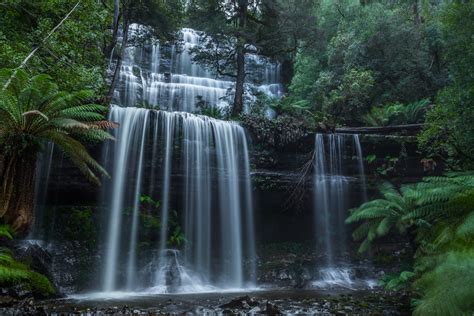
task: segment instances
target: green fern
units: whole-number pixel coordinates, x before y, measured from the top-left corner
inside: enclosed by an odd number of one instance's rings
[[[364,240],[359,248],[359,252],[365,252],[369,247],[370,243],[378,237],[385,236],[393,230],[403,233],[406,229],[402,220],[414,204],[415,201],[409,193],[411,189],[406,187],[402,190],[403,194],[397,191],[394,186],[388,183],[383,183],[379,189],[383,198],[367,202],[358,208],[350,210],[350,216],[346,219],[346,223],[351,224],[349,223],[363,222],[354,232],[352,237],[356,240]]]
[[[359,222],[360,226],[352,233],[355,240],[363,240],[359,251],[365,251],[374,240],[391,232],[404,233],[411,228],[415,229],[417,246],[413,271],[405,271],[397,276],[389,276],[380,281],[387,289],[398,290],[408,287],[413,280],[412,288],[420,297],[415,303],[415,315],[467,315],[474,310],[474,243],[474,175],[471,171],[462,173],[451,173],[441,177],[429,177],[417,184],[404,186],[398,191],[388,183],[381,186],[381,194],[383,198],[365,203],[352,211],[346,222],[351,223]]]
[[[104,114],[107,110],[106,106],[95,104],[87,104],[94,96],[93,91],[80,91],[72,93],[61,92],[46,74],[31,77],[23,70],[19,69],[7,89],[0,94],[0,148],[5,157],[17,154],[23,154],[34,155],[41,150],[43,144],[50,141],[56,144],[79,168],[92,182],[100,183],[98,174],[107,174],[105,170],[91,157],[83,143],[100,142],[113,137],[104,130],[110,127],[115,127],[112,123],[104,121]],[[12,71],[2,70],[0,74],[0,85],[10,77]]]
[[[414,315],[471,315],[474,308],[474,251],[472,248],[464,251],[450,251],[445,254],[433,270],[425,273],[414,283],[414,287],[421,291],[422,297],[415,301],[415,308]]]
[[[416,275],[414,272],[410,271],[404,271],[397,275],[388,275],[384,277],[380,280],[380,284],[383,286],[388,290],[393,290],[397,291],[409,287],[411,281]]]

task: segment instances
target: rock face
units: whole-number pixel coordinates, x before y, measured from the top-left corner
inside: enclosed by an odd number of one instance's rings
[[[314,135],[307,135],[283,148],[278,148],[259,143],[250,135],[250,151],[257,247],[259,282],[276,284],[293,287],[304,287],[315,273],[311,270],[315,263],[319,260],[314,241],[314,228],[311,165],[305,174],[301,169],[311,161],[314,147]],[[72,164],[58,153],[55,153],[46,196],[44,202],[46,213],[37,215],[43,217],[43,232],[49,231],[48,237],[38,237],[47,240],[50,244],[46,248],[54,259],[52,264],[45,255],[43,262],[37,264],[52,267],[46,273],[52,273],[57,285],[66,293],[89,289],[94,284],[90,277],[92,267],[96,276],[100,274],[96,262],[100,262],[98,244],[100,239],[104,237],[99,203],[102,192],[100,188],[88,183]],[[398,182],[412,182],[425,175],[420,157],[416,152],[416,144],[414,138],[366,135],[361,135],[360,139],[363,152],[369,198],[376,196],[377,182],[386,178]],[[351,187],[351,207],[358,206],[361,188],[357,182],[358,163],[354,158],[351,150],[347,150],[348,155],[344,159],[349,178],[353,176],[355,181]],[[175,201],[179,219],[180,205],[183,205],[182,187],[184,183],[183,175],[173,169],[169,200]],[[355,258],[356,244],[351,244],[350,234],[346,234],[351,251],[344,255]],[[172,268],[169,272],[169,283],[171,288],[180,282],[174,276],[175,272]],[[288,245],[305,248],[304,252],[286,251]],[[277,255],[261,250],[269,247],[280,249]],[[93,148],[94,155],[100,159],[102,148]],[[65,214],[72,214],[76,216],[71,219],[59,218]],[[295,257],[283,258],[290,253],[294,253]],[[81,255],[77,254],[77,249],[81,249]],[[159,185],[156,189],[161,192]],[[145,244],[140,246],[146,248]]]

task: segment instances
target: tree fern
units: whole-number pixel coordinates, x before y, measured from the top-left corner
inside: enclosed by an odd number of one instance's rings
[[[7,144],[15,138],[13,134],[26,134],[31,135],[31,142],[41,142],[53,141],[70,157],[72,161],[79,164],[81,170],[87,174],[89,178],[97,182],[96,172],[107,174],[87,152],[84,146],[79,146],[73,138],[82,138],[91,142],[99,142],[111,138],[110,134],[101,129],[100,125],[90,124],[104,119],[104,114],[107,110],[106,106],[95,104],[84,104],[93,97],[93,91],[81,91],[70,93],[60,92],[55,84],[45,75],[39,75],[29,78],[25,71],[19,70],[6,91],[0,97],[0,123],[3,127],[0,131],[0,144]],[[14,150],[15,146],[9,146],[8,149]]]
[[[356,229],[353,234],[354,239],[360,240],[366,237],[358,251],[362,252],[366,251],[370,243],[378,237],[384,236],[394,229],[400,232],[404,232],[405,228],[401,222],[403,218],[407,213],[413,203],[412,197],[403,195],[394,188],[394,186],[388,183],[383,183],[380,188],[381,194],[383,198],[367,202],[358,208],[350,210],[350,216],[346,219],[346,223],[351,223],[362,222],[361,226]],[[405,193],[409,191],[405,189]]]
[[[422,297],[415,302],[415,308],[414,315],[451,315],[455,316],[460,315],[471,315],[474,308],[474,250],[471,249],[463,251],[452,251],[445,254],[439,264],[431,271],[424,273],[413,285],[422,292]]]
[[[20,69],[12,79],[7,89],[0,94],[0,151],[8,169],[3,170],[0,197],[0,215],[17,230],[26,230],[32,221],[33,193],[33,178],[37,154],[44,148],[47,142],[52,142],[66,154],[70,159],[89,180],[99,184],[101,175],[108,174],[87,151],[85,144],[101,142],[108,139],[113,139],[106,129],[115,127],[115,124],[104,120],[104,115],[107,110],[107,106],[96,104],[89,104],[95,94],[91,91],[79,91],[70,93],[58,91],[57,85],[46,75],[29,76],[25,71]],[[0,81],[10,77],[9,71],[3,70],[0,74]]]
[[[414,259],[413,272],[406,271],[397,276],[384,278],[383,283],[388,289],[397,290],[406,286],[410,281],[414,280],[412,288],[420,297],[415,304],[415,315],[469,315],[474,309],[474,175],[471,171],[462,173],[451,173],[441,177],[428,177],[418,184],[404,186],[398,191],[392,186],[387,184],[381,185],[381,194],[383,198],[365,203],[352,211],[346,222],[351,223],[358,222],[362,224],[354,231],[353,238],[362,241],[359,251],[365,251],[374,239],[394,231],[402,233],[411,228],[415,228],[417,248]]]

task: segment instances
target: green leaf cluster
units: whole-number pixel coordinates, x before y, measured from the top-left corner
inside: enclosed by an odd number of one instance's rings
[[[406,234],[412,242],[412,247],[416,246],[412,270],[402,272],[399,276],[384,278],[383,283],[390,289],[396,290],[406,287],[411,283],[411,287],[419,297],[415,302],[415,315],[462,315],[473,310],[474,287],[472,282],[474,275],[473,265],[474,261],[474,175],[471,171],[463,173],[453,173],[440,177],[428,177],[416,184],[402,186],[399,191],[389,184],[382,184],[381,189],[382,198],[365,203],[358,208],[352,210],[346,221],[348,223],[360,223],[353,233],[354,239],[362,241],[359,251],[366,251],[375,239],[391,234]]]
[[[0,286],[4,287],[18,286],[23,289],[31,291],[37,295],[45,297],[53,295],[55,291],[50,281],[44,276],[30,269],[28,265],[20,262],[15,259],[11,250],[5,247],[0,247]],[[5,239],[13,239],[13,231],[8,225],[0,225],[0,238]]]
[[[31,157],[36,158],[37,153],[41,151],[47,142],[52,142],[64,152],[88,179],[96,183],[100,183],[98,175],[107,175],[106,171],[89,154],[84,144],[101,142],[108,139],[113,139],[106,129],[114,126],[112,122],[105,121],[104,116],[107,110],[106,106],[92,103],[88,103],[94,96],[94,92],[90,90],[84,90],[71,93],[60,91],[57,85],[46,75],[31,76],[25,71],[21,69],[15,72],[4,70],[0,71],[0,85],[5,88],[0,95],[0,147],[3,157],[6,161],[12,157]]]

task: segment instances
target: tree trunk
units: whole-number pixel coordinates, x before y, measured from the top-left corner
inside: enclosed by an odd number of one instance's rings
[[[232,115],[235,116],[239,115],[243,110],[243,104],[244,86],[246,73],[245,72],[245,41],[241,36],[237,36],[237,61],[236,59],[237,67],[236,87],[235,90],[234,103],[232,111]],[[238,25],[239,33],[243,33],[246,26],[247,20],[247,14],[248,0],[238,0]]]
[[[104,51],[104,55],[107,57],[112,57],[111,55],[113,50],[116,46],[117,42],[118,33],[120,22],[120,1],[118,0],[114,0],[114,18],[112,26],[112,38],[110,44],[106,47]]]
[[[36,155],[29,155],[25,158],[17,154],[10,157],[4,157],[2,173],[0,175],[1,188],[0,195],[0,217],[16,231],[21,232],[25,232],[31,226],[33,219],[33,214],[35,190]]]
[[[113,95],[116,85],[118,77],[120,73],[120,70],[123,58],[127,43],[128,40],[129,20],[125,14],[125,12],[124,11],[123,18],[124,23],[122,41],[120,54],[118,54],[115,68],[114,72],[109,89],[109,90],[106,101],[107,105],[112,99]]]
[[[243,52],[244,48],[242,47],[238,47],[237,58],[237,69],[236,86],[235,91],[234,104],[232,112],[232,115],[235,116],[239,115],[243,110],[243,97],[244,93],[245,71],[245,53]]]
[[[419,25],[421,22],[420,12],[418,0],[414,0],[413,3],[413,9],[414,21],[416,25]]]

